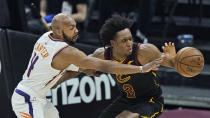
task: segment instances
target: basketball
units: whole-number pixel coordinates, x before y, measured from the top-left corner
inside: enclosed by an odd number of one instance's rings
[[[176,56],[175,63],[175,67],[178,73],[185,77],[193,77],[199,74],[200,74],[200,73],[204,66],[204,58],[202,53],[197,49],[193,47],[185,47],[178,51]]]

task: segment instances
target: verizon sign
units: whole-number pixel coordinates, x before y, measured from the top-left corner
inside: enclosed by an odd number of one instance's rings
[[[49,91],[47,95],[48,97],[51,96],[51,99],[49,99],[54,105],[58,105],[58,89],[61,89],[62,103],[62,105],[78,104],[83,103],[89,103],[93,101],[94,100],[98,101],[102,101],[102,99],[109,100],[111,99],[111,87],[117,86],[116,85],[116,83],[112,77],[108,74],[103,74],[99,77],[94,77],[94,79],[90,78],[92,77],[86,76],[82,77],[80,81],[79,78],[72,78],[58,86],[56,87],[58,88]],[[105,92],[103,96],[102,94],[102,88]],[[86,87],[89,87],[89,91],[86,90]],[[68,90],[69,86],[71,88],[69,92]],[[104,87],[100,86],[104,83]],[[104,98],[101,97],[104,96]],[[80,94],[75,94],[78,93]]]

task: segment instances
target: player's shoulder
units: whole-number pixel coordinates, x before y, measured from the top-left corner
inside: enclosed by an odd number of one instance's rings
[[[138,50],[138,55],[141,56],[148,56],[146,55],[151,56],[159,56],[161,52],[160,51],[154,44],[147,43],[145,44],[141,44],[139,49]]]
[[[70,45],[65,46],[67,47],[62,51],[64,54],[71,54],[81,52],[80,50]]]
[[[153,44],[148,43],[144,44],[141,44],[138,50],[140,50],[138,52],[140,53],[145,52],[146,53],[150,53],[159,52],[159,49]]]
[[[153,44],[148,43],[144,44],[141,44],[139,49],[142,50],[148,50],[152,48],[153,49],[154,48],[158,48]]]
[[[89,55],[91,56],[102,59],[104,59],[104,55],[105,49],[104,47],[99,47],[101,48],[97,48],[93,53],[94,54]]]

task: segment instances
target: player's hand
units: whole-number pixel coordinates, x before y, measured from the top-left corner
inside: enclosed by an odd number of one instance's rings
[[[163,59],[163,57],[159,57],[161,58],[156,59],[151,62],[148,63],[143,66],[142,67],[143,74],[145,72],[148,72],[152,70],[158,70],[159,65],[160,67],[160,63],[162,63]]]
[[[52,86],[51,89],[56,89],[58,85],[57,82],[54,86],[53,84],[53,88]]]
[[[139,114],[137,113],[133,113],[127,110],[124,110],[124,111],[117,115],[115,118],[139,118]]]
[[[164,55],[164,59],[171,60],[171,59],[175,59],[176,55],[176,51],[174,43],[168,42],[170,43],[166,43],[164,44],[166,45],[162,46],[163,52],[165,56]]]

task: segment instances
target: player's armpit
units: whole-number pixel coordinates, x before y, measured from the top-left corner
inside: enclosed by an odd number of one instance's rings
[[[69,80],[69,79],[74,77],[78,75],[79,73],[80,72],[71,71],[67,71],[58,81],[52,88],[51,86],[51,89],[55,89],[58,85],[65,81]]]

